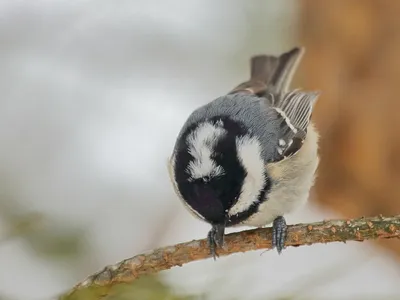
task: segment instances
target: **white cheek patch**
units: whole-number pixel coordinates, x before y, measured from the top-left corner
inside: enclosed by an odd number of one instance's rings
[[[189,163],[187,171],[192,179],[196,179],[201,178],[207,176],[214,177],[222,175],[225,172],[221,166],[217,166],[215,162],[211,159],[212,149],[218,139],[226,133],[224,129],[207,122],[205,122],[198,127],[193,133],[188,136],[187,141],[189,148],[189,152],[195,159]]]
[[[261,147],[257,139],[245,136],[236,140],[237,152],[241,163],[247,173],[242,187],[240,196],[235,205],[230,208],[228,212],[230,216],[246,211],[254,202],[258,201],[257,197],[265,185],[264,166],[264,162],[261,156]]]

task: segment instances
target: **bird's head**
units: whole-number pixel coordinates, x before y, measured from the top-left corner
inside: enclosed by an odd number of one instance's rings
[[[253,213],[257,202],[264,192],[265,188],[266,177],[263,159],[261,157],[261,147],[257,138],[251,135],[242,124],[227,117],[219,116],[196,123],[186,128],[179,137],[171,160],[170,173],[177,193],[191,211],[198,217],[213,225],[234,225],[241,222]]]

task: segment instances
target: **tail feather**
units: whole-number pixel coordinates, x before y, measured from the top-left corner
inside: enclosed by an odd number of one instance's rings
[[[319,92],[305,92],[297,90],[289,92],[289,86],[300,61],[304,53],[304,48],[296,47],[289,51],[284,53],[279,56],[264,55],[254,56],[251,60],[251,78],[250,82],[261,82],[265,85],[264,96],[272,102],[270,103],[286,116],[293,127],[298,130],[298,135],[304,135],[309,124],[314,105],[319,95]]]
[[[319,92],[308,92],[297,90],[288,91],[291,83],[293,76],[304,53],[304,48],[297,47],[278,56],[268,55],[258,55],[251,58],[251,79],[237,86],[231,93],[246,93],[257,96],[264,99],[269,106],[276,111],[281,121],[280,125],[279,140],[283,146],[280,145],[278,152],[283,158],[293,155],[301,148],[307,134],[308,127],[311,121],[311,117],[314,106],[319,96]]]
[[[279,57],[273,56],[263,55],[259,55],[257,56],[253,56],[251,59],[251,77],[250,81],[259,81],[265,83],[263,84],[268,84],[272,78],[278,66],[279,62]]]
[[[279,94],[286,93],[291,82],[294,74],[297,69],[299,63],[304,53],[304,48],[297,47],[279,56],[278,61],[278,65],[274,71],[271,79],[268,83],[269,87],[274,93]]]
[[[279,56],[267,55],[259,55],[251,57],[251,75],[250,80],[238,85],[231,93],[242,91],[246,91],[261,96],[266,93],[281,94],[287,92],[288,86],[290,85],[293,75],[302,56],[304,49],[300,47],[296,47],[289,51],[284,53]]]

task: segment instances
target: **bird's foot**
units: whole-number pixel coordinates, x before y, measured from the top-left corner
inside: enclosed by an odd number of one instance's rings
[[[285,246],[285,244],[287,233],[287,226],[284,217],[280,216],[273,221],[273,227],[272,244],[272,248],[276,248],[278,252],[280,255]]]
[[[210,249],[211,254],[213,257],[215,261],[218,256],[217,251],[216,252],[217,247],[223,247],[224,245],[224,236],[225,226],[223,225],[213,225],[211,230],[209,232],[207,237],[208,243],[208,245]]]

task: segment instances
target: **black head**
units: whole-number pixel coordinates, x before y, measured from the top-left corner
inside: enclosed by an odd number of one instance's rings
[[[185,202],[204,219],[211,224],[222,224],[227,225],[240,222],[240,218],[236,218],[234,223],[228,215],[228,212],[240,197],[243,184],[247,175],[247,171],[239,159],[237,144],[237,139],[244,136],[248,136],[249,132],[238,122],[234,121],[227,117],[216,117],[188,127],[177,142],[175,155],[174,174],[177,186]]]

